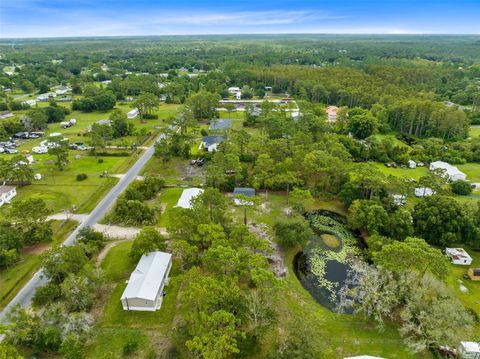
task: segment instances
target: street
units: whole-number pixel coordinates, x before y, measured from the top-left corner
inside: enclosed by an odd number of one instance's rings
[[[115,202],[117,198],[137,176],[145,165],[152,157],[154,153],[154,144],[148,147],[135,163],[125,174],[119,181],[98,204],[92,212],[87,217],[62,244],[64,246],[70,246],[75,244],[76,238],[79,232],[82,228],[92,226],[98,223],[106,214]],[[6,322],[6,315],[15,305],[19,304],[23,307],[28,307],[34,295],[36,288],[46,283],[47,279],[42,274],[42,270],[38,270],[29,281],[17,294],[3,310],[0,314],[0,322]],[[163,133],[158,136],[157,141],[165,138],[167,134]]]

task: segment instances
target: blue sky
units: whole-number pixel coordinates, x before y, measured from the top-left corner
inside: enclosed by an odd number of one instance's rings
[[[118,36],[133,35],[214,34],[287,33],[373,33],[396,34],[426,33],[439,34],[480,34],[480,0],[333,0],[329,1],[317,0],[281,0],[251,1],[176,0],[170,1],[156,0],[0,0],[0,37]]]

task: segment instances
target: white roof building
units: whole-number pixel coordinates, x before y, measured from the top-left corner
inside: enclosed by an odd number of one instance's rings
[[[168,277],[172,264],[172,254],[159,251],[155,251],[142,256],[135,269],[131,275],[127,285],[121,297],[122,306],[124,310],[145,311],[154,311],[160,309],[163,299],[164,293],[163,289],[168,283]]]
[[[135,108],[133,109],[127,113],[127,118],[132,119],[138,116],[139,112],[138,108]]]
[[[235,94],[241,91],[239,87],[230,87],[229,89],[228,87],[228,92],[231,94]]]
[[[472,259],[470,255],[462,248],[446,248],[445,252],[446,254],[450,259],[453,264],[460,265],[469,265],[472,263]]]
[[[179,207],[183,208],[188,209],[192,207],[191,201],[195,198],[202,194],[204,191],[203,189],[195,188],[188,188],[183,191],[175,207]]]
[[[437,192],[432,189],[433,188],[425,187],[418,187],[420,188],[415,188],[414,192],[416,197],[427,197],[431,196]]]
[[[0,207],[4,204],[10,203],[11,199],[13,199],[16,195],[16,187],[11,186],[7,186],[3,185],[4,186],[0,186]]]
[[[457,167],[450,164],[446,162],[440,161],[436,161],[431,163],[429,168],[433,171],[437,169],[444,170],[444,176],[451,180],[451,181],[464,180],[466,179],[466,174],[460,171]]]
[[[460,342],[460,344],[458,350],[459,358],[464,359],[476,359],[480,358],[480,343],[474,342]]]
[[[408,167],[412,169],[416,168],[417,167],[417,163],[415,161],[411,160],[409,160],[408,163]]]

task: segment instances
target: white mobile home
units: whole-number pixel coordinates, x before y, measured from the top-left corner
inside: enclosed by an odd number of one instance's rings
[[[444,172],[444,176],[451,180],[451,181],[464,180],[466,179],[466,174],[460,171],[457,167],[450,164],[446,162],[440,161],[436,161],[431,163],[429,168],[431,171],[436,170],[443,170]]]
[[[480,359],[480,343],[474,342],[460,342],[460,344],[458,348],[458,352],[459,358],[464,359]]]
[[[450,259],[452,263],[452,264],[461,265],[469,265],[472,263],[472,259],[470,255],[462,248],[446,248],[445,253]]]
[[[11,199],[13,199],[16,195],[16,187],[11,186],[7,186],[3,185],[4,186],[0,186],[0,208],[3,204],[10,203]]]
[[[192,207],[191,202],[193,199],[197,197],[203,193],[203,189],[195,188],[188,188],[183,191],[175,207],[179,207],[183,208],[188,209]]]
[[[127,285],[121,297],[122,306],[124,310],[135,311],[155,311],[161,308],[164,295],[164,288],[168,283],[168,277],[172,264],[172,254],[160,251],[156,251],[143,255],[131,275]]]
[[[132,119],[138,116],[139,115],[139,111],[138,108],[135,108],[133,109],[127,113],[127,117],[128,119]]]

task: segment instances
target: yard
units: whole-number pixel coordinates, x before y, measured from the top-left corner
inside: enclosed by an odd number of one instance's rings
[[[178,264],[175,260],[170,275],[170,281],[165,290],[167,294],[160,310],[153,312],[132,312],[124,311],[121,305],[120,298],[123,291],[126,286],[125,280],[127,280],[135,266],[128,257],[132,242],[123,242],[112,248],[100,266],[105,272],[108,284],[109,292],[103,302],[99,304],[97,323],[95,328],[97,335],[94,341],[88,348],[87,358],[115,358],[122,357],[124,344],[130,340],[138,342],[140,348],[134,357],[144,358],[153,350],[158,353],[165,353],[168,349],[171,336],[174,317],[177,311],[177,295],[181,280]]]
[[[480,282],[474,282],[468,279],[464,279],[463,275],[467,272],[469,267],[476,268],[480,267],[480,251],[475,251],[468,247],[464,247],[465,249],[473,259],[471,266],[455,265],[451,264],[451,271],[447,279],[447,282],[450,287],[467,308],[474,310],[480,316]],[[475,334],[478,338],[480,335],[480,323],[477,322],[475,330]],[[460,284],[463,284],[469,291],[465,293],[460,290]],[[466,338],[466,340],[472,339],[474,338]],[[458,245],[461,247],[464,245]]]

